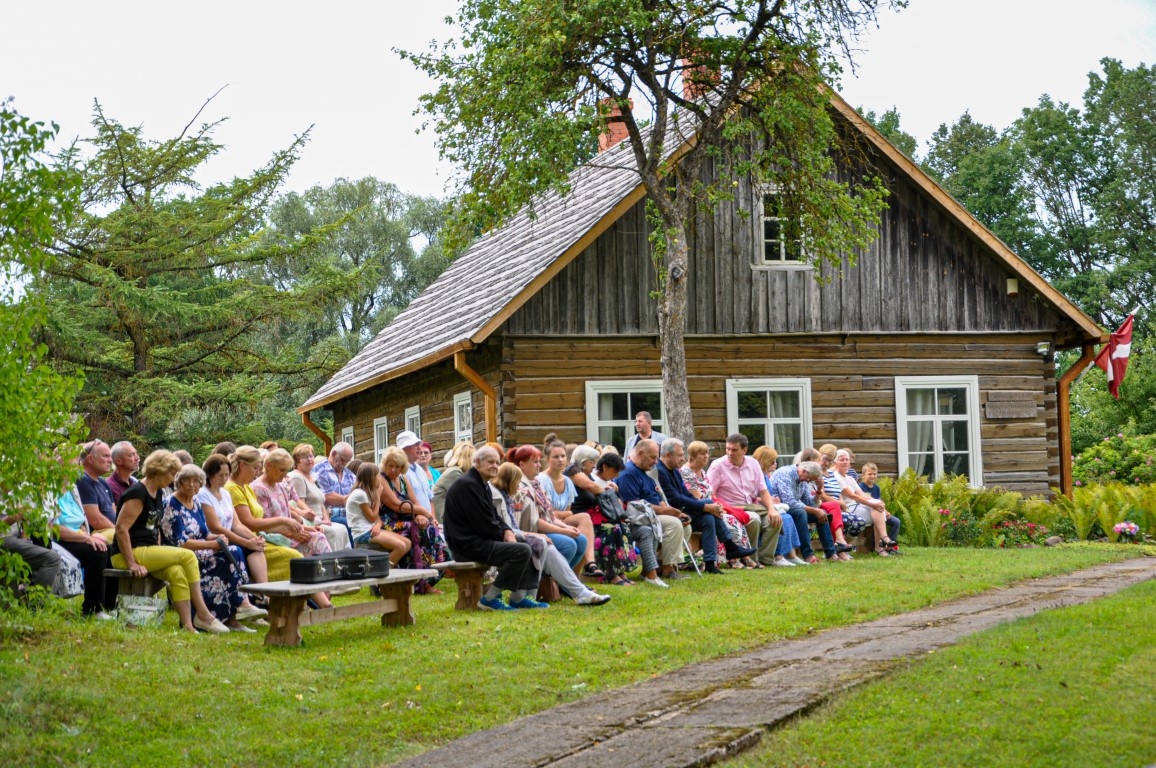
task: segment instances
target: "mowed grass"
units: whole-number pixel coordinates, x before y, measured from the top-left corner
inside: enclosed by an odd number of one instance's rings
[[[1047,612],[990,630],[911,663],[902,671],[840,698],[809,716],[765,738],[758,748],[726,764],[730,768],[753,766],[1037,766],[1076,768],[1149,765],[1156,761],[1156,735],[1150,722],[1156,702],[1156,582],[1150,581],[1091,603]]]
[[[163,629],[126,629],[115,624],[33,617],[31,632],[0,634],[0,747],[19,765],[379,765],[421,752],[468,733],[698,661],[814,631],[914,609],[1025,578],[1066,572],[1131,555],[1128,547],[1103,545],[1020,550],[911,550],[902,558],[863,557],[849,564],[733,572],[724,577],[682,579],[663,592],[644,585],[609,589],[615,600],[602,608],[580,608],[566,600],[546,610],[494,613],[455,613],[453,582],[443,582],[446,595],[414,597],[416,626],[384,629],[373,616],[304,628],[304,647],[266,649],[260,635],[194,636],[177,633],[171,610]]]

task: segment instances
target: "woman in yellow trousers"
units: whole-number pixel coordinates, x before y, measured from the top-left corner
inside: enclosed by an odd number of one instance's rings
[[[168,583],[169,592],[183,628],[194,633],[199,629],[214,634],[226,634],[230,631],[208,610],[200,590],[200,569],[195,555],[190,550],[158,544],[158,524],[164,509],[162,489],[170,484],[181,465],[176,456],[169,451],[159,450],[149,455],[141,466],[142,479],[126,490],[119,501],[111,562],[114,567],[129,570],[137,578],[149,574]]]

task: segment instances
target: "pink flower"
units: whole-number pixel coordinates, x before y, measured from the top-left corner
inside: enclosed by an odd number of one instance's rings
[[[1082,486],[1082,482],[1080,480],[1076,480],[1075,483],[1076,486]]]

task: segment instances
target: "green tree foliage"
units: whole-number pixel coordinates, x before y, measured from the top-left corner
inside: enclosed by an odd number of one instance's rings
[[[1140,305],[1139,324],[1147,327],[1152,296],[1156,293],[1156,148],[1156,68],[1143,65],[1128,70],[1117,59],[1102,59],[1103,73],[1091,73],[1081,108],[1057,102],[1045,94],[1004,132],[975,122],[967,112],[951,126],[941,125],[932,138],[924,167],[973,213],[1056,286],[1102,324],[1115,328],[1129,311]]]
[[[23,290],[23,281],[50,262],[46,250],[57,228],[70,216],[75,206],[75,179],[68,173],[45,166],[39,159],[58,127],[31,120],[15,111],[10,99],[0,103],[0,339],[0,440],[6,448],[0,452],[0,492],[4,497],[3,516],[24,511],[32,528],[45,528],[44,516],[36,514],[45,493],[61,488],[74,477],[69,461],[76,455],[75,439],[80,425],[71,408],[80,384],[79,380],[58,374],[45,360],[47,349],[35,339],[45,313],[43,301],[35,292]],[[0,552],[0,572],[9,575],[27,570],[21,559]]]
[[[917,141],[914,136],[902,130],[900,123],[900,116],[895,106],[878,115],[872,110],[859,107],[858,111],[887,139],[910,158],[915,159],[917,151]]]
[[[1024,178],[1024,164],[1022,154],[1008,136],[1000,134],[994,127],[975,122],[966,111],[953,125],[941,124],[932,136],[923,166],[944,188],[1011,248],[1031,262],[1031,254],[1036,252],[1038,236],[1030,192]]]
[[[95,107],[89,158],[74,146],[58,157],[57,172],[79,174],[83,190],[80,215],[56,233],[52,260],[36,275],[35,290],[47,299],[48,319],[45,337],[54,362],[65,374],[84,373],[87,380],[77,402],[91,428],[104,438],[127,437],[155,445],[168,424],[187,408],[252,409],[277,389],[286,389],[313,372],[298,362],[281,339],[291,324],[315,317],[334,281],[303,282],[284,290],[252,276],[253,267],[271,259],[306,258],[324,237],[313,233],[289,242],[268,243],[261,235],[267,208],[306,140],[300,137],[250,176],[202,188],[194,178],[201,166],[222,149],[212,138],[219,121],[188,127],[178,136],[160,141],[145,139],[139,127],[124,127]]]
[[[298,259],[274,259],[263,264],[274,284],[285,291],[300,283],[325,279],[332,272],[350,277],[346,294],[330,297],[320,318],[299,327],[300,342],[308,349],[316,350],[334,345],[345,362],[432,282],[449,263],[440,245],[440,231],[445,222],[445,204],[433,198],[405,194],[392,184],[368,177],[354,181],[340,178],[327,187],[315,186],[301,194],[291,192],[274,202],[269,215],[271,238],[292,242],[325,227],[334,232],[305,263]]]
[[[1149,328],[1143,335],[1137,326],[1127,372],[1120,388],[1120,399],[1113,398],[1108,390],[1105,373],[1094,365],[1071,387],[1072,439],[1073,454],[1077,455],[1119,433],[1129,436],[1156,435],[1156,339]]]
[[[850,40],[877,17],[875,0],[704,1],[596,0],[568,4],[554,0],[462,0],[458,20],[463,29],[460,41],[424,54],[402,53],[441,85],[421,102],[439,135],[440,153],[461,168],[458,238],[491,228],[549,189],[564,190],[568,172],[586,157],[593,140],[613,122],[626,129],[630,157],[646,188],[658,269],[658,311],[665,414],[669,431],[682,438],[693,438],[684,349],[687,287],[687,231],[697,212],[729,197],[736,177],[752,175],[781,189],[786,216],[801,222],[811,260],[838,263],[872,240],[886,194],[880,181],[859,176],[864,158],[845,142],[841,154],[830,151],[841,139],[823,82],[839,74],[834,52],[850,53]],[[682,144],[686,152],[670,163],[671,151]],[[715,173],[709,183],[703,171],[709,161]]]
[[[1156,373],[1152,361],[1153,298],[1156,288],[1156,67],[1141,64],[1130,70],[1117,60],[1106,57],[1100,61],[1102,72],[1089,73],[1089,84],[1080,107],[1057,102],[1045,94],[1004,132],[974,122],[967,112],[952,126],[943,125],[933,136],[925,167],[974,214],[1061,291],[1108,329],[1115,329],[1129,312],[1138,308],[1130,366],[1118,401],[1107,395],[1103,373],[1093,369],[1072,389],[1073,447],[1076,452],[1120,431],[1130,434],[1156,433]]]

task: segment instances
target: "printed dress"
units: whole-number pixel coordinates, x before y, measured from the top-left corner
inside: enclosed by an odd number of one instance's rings
[[[625,575],[638,567],[638,555],[629,537],[629,526],[625,523],[611,523],[603,517],[598,507],[594,505],[585,511],[589,514],[593,526],[595,566],[605,574],[604,580],[608,582],[616,575]],[[551,522],[556,522],[553,502],[557,495],[548,476],[545,483],[536,478],[532,481],[544,517]],[[582,470],[571,464],[567,469],[567,494],[574,487],[569,477]]]
[[[197,558],[201,576],[200,589],[209,611],[220,621],[225,622],[231,618],[244,599],[238,588],[249,580],[243,553],[237,545],[229,545],[237,565],[231,564],[224,552],[213,550],[196,550],[192,552]],[[184,506],[174,494],[168,501],[159,523],[162,545],[179,547],[186,541],[208,539],[210,535],[201,506],[194,500],[192,509]]]
[[[270,486],[260,480],[252,482],[251,487],[264,511],[266,517],[283,517],[292,518],[289,502],[289,498],[285,491],[280,485]],[[308,533],[310,538],[304,542],[297,542],[292,540],[292,547],[303,555],[307,556],[328,553],[332,549],[323,531],[313,528],[304,528],[304,532]]]
[[[385,529],[407,538],[412,543],[411,550],[399,562],[399,567],[432,568],[434,564],[448,561],[447,545],[438,525],[431,521],[424,529],[409,515],[402,515],[389,509],[383,504],[378,511]],[[387,482],[400,501],[411,501],[405,476],[399,476],[396,488],[383,473],[382,479]],[[415,592],[420,593],[434,586],[443,577],[440,570],[438,576],[423,580],[415,585]]]

